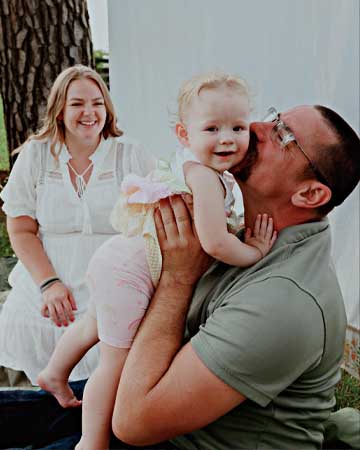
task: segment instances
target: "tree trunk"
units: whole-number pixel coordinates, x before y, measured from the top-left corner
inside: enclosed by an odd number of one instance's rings
[[[87,6],[86,0],[0,0],[0,92],[3,100],[5,124],[6,128],[9,153],[25,141],[27,137],[41,127],[40,121],[45,110],[49,91],[57,75],[64,69],[78,63],[93,67],[93,51]]]

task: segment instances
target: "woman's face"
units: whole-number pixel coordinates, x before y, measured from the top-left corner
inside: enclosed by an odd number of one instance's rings
[[[83,144],[88,145],[99,143],[100,136],[105,124],[107,114],[104,99],[101,91],[97,83],[90,79],[85,78],[83,79],[75,80],[71,82],[68,88],[65,104],[62,113],[62,117],[65,127],[65,137],[68,142]]]

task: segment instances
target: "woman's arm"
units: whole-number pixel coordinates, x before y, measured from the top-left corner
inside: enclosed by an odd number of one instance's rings
[[[194,221],[201,245],[206,252],[215,258],[230,265],[245,267],[253,264],[262,258],[269,251],[275,240],[272,240],[273,235],[272,220],[265,217],[258,217],[254,230],[254,237],[251,241],[251,245],[242,242],[234,235],[228,232],[224,204],[224,190],[219,177],[214,170],[205,166],[195,163],[186,163],[184,170],[187,184],[191,189],[193,194],[194,210]]]
[[[37,235],[38,229],[38,224],[35,220],[28,216],[21,216],[14,218],[7,216],[7,229],[12,247],[15,253],[29,272],[36,284],[40,286],[45,280],[57,276],[53,267],[45,252],[41,242]],[[71,293],[60,281],[50,286],[43,294],[43,299],[44,303],[41,312],[43,316],[50,316],[53,322],[58,325],[68,325],[68,320],[74,320],[73,310],[77,308]]]

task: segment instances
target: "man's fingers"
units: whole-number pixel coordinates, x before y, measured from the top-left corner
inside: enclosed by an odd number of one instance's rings
[[[189,233],[192,233],[192,226],[191,217],[188,209],[184,201],[181,196],[175,196],[170,198],[170,200],[178,230],[180,236],[185,236]]]
[[[190,215],[193,220],[194,218],[193,201],[193,196],[190,194],[184,194],[183,193],[182,198],[184,201]]]
[[[166,239],[170,240],[176,238],[178,235],[178,230],[177,225],[172,207],[171,207],[169,199],[165,199],[160,201],[160,211],[163,225],[166,237]]]
[[[159,242],[161,248],[162,246],[162,245],[166,240],[166,235],[162,218],[160,210],[157,208],[154,213],[154,218],[157,234],[157,235]]]

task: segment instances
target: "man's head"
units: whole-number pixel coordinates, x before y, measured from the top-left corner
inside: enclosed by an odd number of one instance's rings
[[[291,207],[307,210],[310,216],[321,217],[325,215],[335,206],[340,205],[360,181],[360,140],[356,133],[337,113],[323,106],[315,106],[301,106],[277,115],[273,113],[272,122],[255,122],[250,125],[250,141],[248,153],[243,162],[232,170],[244,193],[249,192],[266,203],[282,205],[288,203]]]

